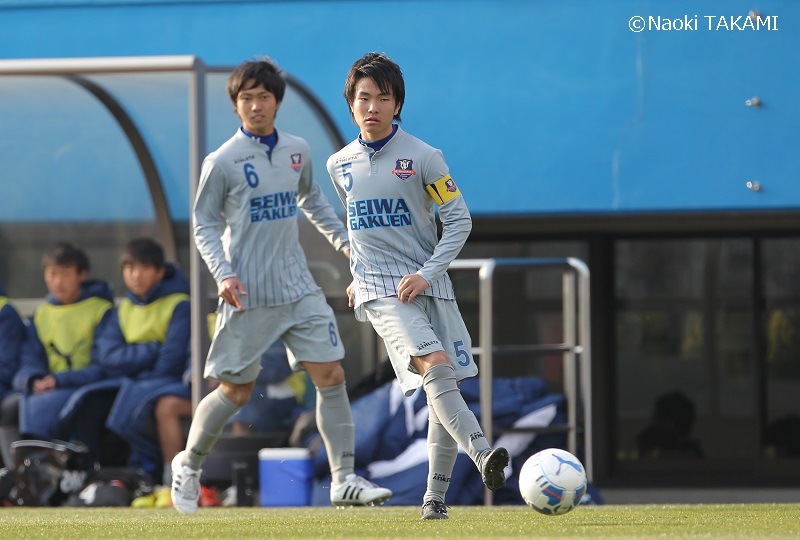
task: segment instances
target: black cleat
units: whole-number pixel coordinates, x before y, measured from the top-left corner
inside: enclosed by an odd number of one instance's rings
[[[484,459],[481,473],[483,481],[487,488],[494,492],[503,487],[506,482],[504,471],[509,462],[509,456],[508,452],[505,448],[499,447],[487,453]]]
[[[421,511],[421,520],[448,519],[447,508],[444,503],[434,500],[429,500],[424,502]]]

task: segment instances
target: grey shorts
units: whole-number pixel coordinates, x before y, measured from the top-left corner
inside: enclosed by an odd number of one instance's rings
[[[204,377],[243,385],[255,380],[261,368],[261,357],[278,338],[286,345],[289,362],[294,372],[302,369],[300,362],[327,363],[341,360],[344,356],[344,350],[332,310],[321,291],[316,291],[293,303],[279,306],[259,307],[241,311],[223,302],[217,317],[214,335],[207,358],[204,373]]]
[[[454,369],[458,381],[477,375],[478,370],[471,353],[471,339],[455,301],[419,295],[410,303],[403,303],[395,296],[372,300],[363,304],[357,308],[357,317],[368,319],[377,333],[383,340],[393,367],[403,391],[408,396],[422,385],[422,378],[411,365],[411,356],[419,357],[438,351],[444,351]]]

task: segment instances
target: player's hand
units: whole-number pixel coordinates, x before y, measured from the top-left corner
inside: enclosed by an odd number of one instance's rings
[[[408,303],[412,302],[417,295],[428,289],[430,285],[428,283],[423,277],[418,274],[411,274],[403,276],[398,285],[397,290],[397,294],[400,301]]]
[[[348,260],[350,259],[350,257],[351,253],[349,248],[345,248],[343,251],[343,253]]]
[[[353,280],[348,286],[346,289],[346,293],[348,298],[348,306],[352,308],[354,307],[354,298],[355,280]]]
[[[247,294],[241,282],[235,276],[226,279],[218,286],[218,296],[230,305],[238,309],[242,309],[241,296],[246,296]]]

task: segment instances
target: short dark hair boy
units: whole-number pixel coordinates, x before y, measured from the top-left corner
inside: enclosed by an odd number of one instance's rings
[[[351,110],[351,117],[353,113],[352,109],[356,96],[356,91],[359,81],[364,78],[372,79],[381,92],[394,97],[397,111],[394,115],[394,121],[401,122],[401,113],[405,97],[405,87],[401,67],[382,53],[371,52],[356,61],[351,67],[346,79],[344,90],[344,97]]]
[[[285,94],[286,82],[280,69],[275,63],[265,57],[264,61],[248,61],[237,66],[231,74],[227,83],[227,90],[231,101],[235,106],[239,95],[242,91],[251,89],[262,85],[265,90],[273,94],[277,102],[281,102]]]
[[[90,263],[87,254],[79,247],[75,244],[70,242],[61,241],[46,249],[42,257],[42,268],[49,266],[56,266],[67,267],[74,266],[78,272],[90,272]]]
[[[124,266],[136,263],[153,266],[157,269],[165,267],[165,258],[164,251],[160,244],[150,238],[142,237],[130,241],[124,248],[120,257],[120,264],[123,268]]]

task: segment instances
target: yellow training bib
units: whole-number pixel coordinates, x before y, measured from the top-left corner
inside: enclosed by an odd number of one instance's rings
[[[78,370],[87,367],[91,361],[91,353],[95,330],[105,313],[113,305],[107,300],[95,296],[82,301],[66,305],[42,304],[34,313],[34,323],[38,336],[46,351],[50,371],[54,373],[69,370]]]
[[[157,342],[164,343],[171,319],[175,308],[180,302],[189,301],[189,296],[184,293],[173,293],[146,305],[136,305],[127,298],[123,299],[118,308],[119,324],[127,343]]]

